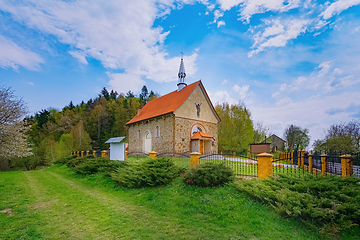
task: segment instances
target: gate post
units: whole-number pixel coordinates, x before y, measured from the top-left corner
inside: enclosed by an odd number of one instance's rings
[[[125,160],[127,160],[128,156],[128,151],[125,151]]]
[[[320,154],[321,160],[321,170],[323,175],[325,175],[328,171],[328,163],[327,159],[328,155],[326,154],[322,154],[321,156]]]
[[[149,157],[155,159],[156,159],[157,152],[153,151],[152,151],[150,152],[149,153]]]
[[[107,153],[106,150],[102,150],[104,151],[101,151],[101,157],[106,157]]]
[[[273,168],[272,161],[273,155],[266,153],[262,153],[257,155],[258,163],[258,178],[261,178],[268,179],[268,177],[273,175]]]
[[[290,154],[291,165],[292,164],[294,164],[294,150],[292,150]]]
[[[190,168],[196,167],[196,166],[200,164],[200,153],[196,152],[194,152],[190,154]]]
[[[341,161],[341,170],[342,176],[343,178],[348,177],[350,177],[353,173],[353,163],[351,159],[351,155],[342,155],[341,157],[340,155]]]
[[[304,160],[305,150],[299,150],[298,153],[299,153],[298,156],[298,166],[304,168]]]
[[[313,171],[312,172],[313,166],[313,155],[312,154],[308,154],[308,165],[309,163],[308,170],[311,174]]]

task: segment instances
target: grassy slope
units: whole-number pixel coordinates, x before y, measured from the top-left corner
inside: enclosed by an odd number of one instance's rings
[[[209,189],[184,185],[179,179],[164,187],[135,189],[126,189],[117,186],[113,181],[100,175],[83,177],[76,175],[65,166],[53,166],[48,169],[40,171],[0,173],[0,210],[8,208],[13,209],[14,216],[9,216],[5,213],[0,213],[0,239],[35,239],[39,238],[50,239],[111,239],[116,238],[135,239],[321,239],[315,232],[310,232],[298,221],[281,218],[272,210],[266,206],[250,199],[245,195],[238,192],[231,186]]]

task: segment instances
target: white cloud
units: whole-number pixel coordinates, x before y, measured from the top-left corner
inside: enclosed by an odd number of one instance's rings
[[[37,54],[31,51],[22,48],[15,43],[9,39],[5,37],[0,35],[0,67],[5,68],[11,68],[17,71],[20,66],[26,68],[30,70],[38,70],[41,63],[44,63],[44,60]]]
[[[225,84],[229,81],[226,79],[224,79],[222,83],[223,84]]]
[[[80,51],[69,51],[69,54],[73,56],[75,58],[77,58],[80,63],[87,65],[88,63],[86,59],[86,54],[84,52]]]
[[[110,73],[108,72],[107,74],[110,79],[109,84],[112,88],[121,93],[125,93],[130,90],[133,92],[139,92],[139,88],[140,89],[145,85],[145,81],[137,74],[127,73]]]
[[[350,7],[360,4],[360,0],[340,0],[331,4],[325,11],[321,13],[321,16],[326,20],[332,17],[333,15],[338,14],[347,9]]]
[[[219,21],[217,25],[218,29],[220,26],[225,26],[226,25],[224,21]]]
[[[216,23],[218,19],[224,15],[224,13],[219,10],[215,10],[214,13],[214,19],[213,23]]]
[[[234,91],[239,94],[239,99],[245,100],[244,99],[247,97],[248,91],[250,87],[249,85],[245,85],[241,87],[236,84],[235,84],[233,88]]]
[[[208,91],[209,96],[212,102],[216,104],[226,102],[230,104],[236,104],[239,102],[235,99],[230,97],[230,94],[226,91],[218,91],[214,93]]]
[[[289,40],[297,38],[300,34],[306,31],[307,25],[311,23],[311,20],[294,19],[290,20],[286,20],[274,19],[276,20],[265,21],[265,25],[271,25],[262,32],[258,32],[255,36],[255,42],[252,47],[254,49],[247,55],[250,57],[262,51],[266,48],[273,47],[282,47],[286,45]]]
[[[176,8],[172,0],[153,1],[149,0],[127,1],[110,0],[106,2],[93,0],[58,1],[53,0],[45,2],[34,0],[30,0],[28,4],[16,2],[0,2],[1,11],[10,13],[13,19],[29,27],[54,36],[62,43],[70,45],[73,50],[68,52],[82,63],[86,64],[89,58],[99,59],[105,68],[124,71],[138,77],[150,79],[159,82],[175,81],[179,62],[179,57],[170,58],[163,46],[164,41],[169,32],[165,32],[161,27],[153,27],[155,19],[170,13],[172,9]],[[185,55],[185,64],[187,76],[193,75],[196,71],[195,64],[197,53]],[[116,86],[114,77],[109,84]]]
[[[269,11],[273,11],[282,12],[287,11],[291,9],[296,8],[300,6],[300,0],[244,0],[218,0],[219,5],[220,3],[220,8],[224,11],[228,10],[236,6],[240,6],[240,13],[241,19],[249,23],[251,16],[255,14],[262,13]]]

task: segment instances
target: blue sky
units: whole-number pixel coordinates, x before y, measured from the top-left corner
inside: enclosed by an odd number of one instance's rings
[[[126,93],[129,89],[138,94],[143,85],[163,95],[176,89],[177,75],[180,62],[180,52],[184,52],[184,60],[188,84],[201,79],[214,104],[223,102],[236,103],[242,100],[251,111],[253,120],[269,127],[271,132],[281,136],[288,124],[296,124],[310,129],[311,141],[324,137],[325,131],[331,124],[360,119],[360,0],[317,1],[309,0],[207,0],[191,1],[156,0],[116,1],[75,0],[61,1],[48,0],[10,1],[0,0],[0,84],[10,87],[28,103],[29,110],[33,113],[51,107],[60,109],[72,101],[76,104],[96,96],[103,87]]]

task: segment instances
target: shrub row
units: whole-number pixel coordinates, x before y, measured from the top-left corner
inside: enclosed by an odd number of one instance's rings
[[[110,175],[113,172],[125,165],[126,165],[126,162],[122,161],[111,161],[110,159],[106,158],[96,158],[93,156],[78,157],[75,155],[71,155],[73,156],[68,156],[61,159],[55,162],[56,163],[60,163],[65,164],[69,167],[73,169],[76,173],[86,175],[97,173],[102,173],[106,175]]]
[[[140,161],[127,162],[127,164],[118,169],[117,172],[111,174],[112,179],[114,180],[124,187],[135,188],[150,186],[157,186],[167,184],[171,182],[174,178],[178,177],[181,171],[179,167],[175,166],[174,162],[169,158],[159,158],[153,159],[148,157],[147,159]]]
[[[315,177],[311,175],[300,178],[281,175],[273,177],[268,180],[253,179],[253,180],[242,181],[237,184],[237,188],[241,191],[245,192],[252,197],[268,204],[284,216],[299,218],[311,226],[315,226],[319,228],[322,233],[330,233],[336,235],[339,231],[356,226],[360,225],[360,183],[358,178],[351,178],[343,179],[337,176],[331,176]]]

